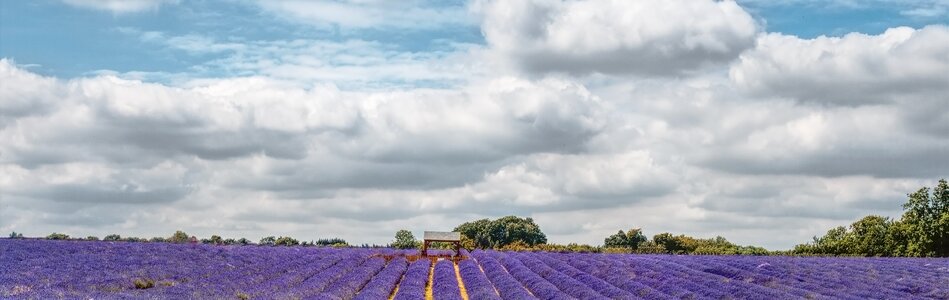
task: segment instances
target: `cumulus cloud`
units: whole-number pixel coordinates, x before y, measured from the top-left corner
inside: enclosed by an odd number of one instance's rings
[[[672,75],[694,71],[706,66],[725,63],[735,58],[742,51],[753,46],[758,27],[752,17],[733,1],[599,1],[520,0],[516,1],[478,1],[472,7],[483,16],[482,29],[489,44],[503,56],[528,73],[560,72],[574,74],[600,73],[611,74]]]
[[[945,74],[949,66],[949,27],[941,25],[931,25],[918,30],[906,27],[892,28],[879,35],[853,33],[840,37],[820,37],[813,39],[803,39],[778,33],[772,33],[762,36],[754,49],[742,54],[739,60],[730,70],[730,76],[738,86],[757,96],[766,97],[786,97],[805,102],[823,103],[833,105],[855,105],[885,103],[899,100],[899,96],[920,94],[926,97],[942,97],[949,92],[949,77]]]
[[[462,221],[513,214],[534,217],[555,242],[599,243],[619,228],[643,227],[649,235],[665,231],[703,236],[723,235],[737,242],[783,249],[868,213],[896,216],[906,193],[948,175],[949,113],[946,107],[946,27],[895,28],[879,35],[852,34],[837,38],[802,39],[778,34],[760,34],[754,21],[732,1],[481,1],[472,5],[481,15],[488,44],[415,52],[374,40],[247,40],[126,28],[117,30],[147,44],[192,57],[210,57],[170,83],[133,79],[135,73],[104,72],[80,79],[42,76],[4,58],[0,66],[0,229],[40,235],[55,231],[84,234],[159,235],[183,228],[191,234],[257,237],[280,234],[304,239],[339,236],[356,243],[385,243],[397,228],[449,230]],[[390,12],[372,12],[378,2],[261,2],[269,12],[343,28],[371,29],[405,4],[382,3]],[[312,9],[341,5],[367,15],[353,23],[286,11]],[[496,54],[523,72],[494,69]]]
[[[157,9],[161,6],[167,4],[177,4],[180,0],[61,0],[66,4],[78,7],[93,9],[98,10],[109,11],[117,14],[138,12]]]

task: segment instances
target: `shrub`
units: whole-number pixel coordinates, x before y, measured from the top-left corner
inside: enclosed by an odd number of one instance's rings
[[[22,233],[18,233],[14,231],[10,233],[9,238],[14,239],[20,239],[24,238],[23,234]]]
[[[105,241],[121,241],[122,239],[120,235],[116,234],[111,234],[106,236],[102,239]]]
[[[191,240],[188,234],[184,232],[179,230],[174,233],[168,240],[168,242],[175,243],[187,243]]]
[[[249,240],[245,238],[241,238],[237,240],[237,243],[241,245],[249,245],[253,243]]]
[[[222,243],[225,245],[233,245],[237,244],[237,241],[235,239],[229,238],[228,239],[224,239]]]
[[[336,238],[332,238],[328,239],[319,239],[314,242],[313,245],[320,246],[332,246],[340,244],[343,244],[348,246],[348,244],[344,239]]]
[[[162,237],[154,237],[150,239],[149,242],[166,242],[166,239]]]
[[[285,237],[281,236],[282,237],[277,238],[274,243],[275,245],[290,246],[299,245],[299,241],[293,238],[289,237]]]
[[[87,236],[86,239],[88,241],[99,241],[99,238],[95,236]]]
[[[269,237],[265,237],[260,240],[259,245],[264,245],[271,246],[275,245],[276,239],[276,237],[274,236],[267,236]]]
[[[70,236],[66,234],[58,233],[52,233],[46,237],[46,239],[51,240],[66,240],[70,238]]]

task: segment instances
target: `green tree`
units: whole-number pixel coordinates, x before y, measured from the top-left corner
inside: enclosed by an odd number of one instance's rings
[[[647,237],[643,234],[641,228],[632,228],[626,232],[626,238],[627,244],[630,249],[635,251],[639,248],[641,244],[647,241]]]
[[[24,238],[23,234],[22,233],[18,233],[14,231],[10,234],[9,233],[9,238],[14,239],[20,239]]]
[[[299,241],[291,237],[287,237],[281,236],[275,240],[273,244],[275,245],[282,246],[292,246],[299,245]]]
[[[617,248],[626,247],[628,244],[626,233],[622,230],[620,230],[615,234],[611,235],[604,239],[604,247],[612,247]]]
[[[532,218],[522,218],[514,216],[507,216],[498,219],[492,220],[485,219],[464,223],[456,227],[453,231],[461,233],[465,242],[475,246],[475,248],[500,248],[518,241],[530,246],[547,243],[546,236]]]
[[[906,252],[911,256],[938,256],[942,257],[949,256],[949,185],[945,179],[941,179],[934,188],[923,187],[914,193],[908,194],[908,201],[903,206],[905,211],[901,220],[906,226],[908,230],[908,242]]]
[[[70,238],[70,236],[66,234],[59,233],[55,233],[55,232],[46,237],[46,239],[53,240],[66,240]]]
[[[862,254],[868,256],[888,256],[890,254],[887,248],[887,237],[891,223],[889,218],[874,215],[870,215],[851,224],[851,230],[847,236],[848,240],[846,241],[853,254]]]
[[[116,234],[109,234],[102,239],[105,241],[121,241],[122,239],[120,235]]]
[[[216,235],[212,235],[210,239],[210,243],[212,244],[219,245],[224,244],[224,239],[220,236]]]
[[[654,243],[660,246],[664,249],[669,253],[680,253],[684,252],[685,248],[680,239],[670,233],[662,233],[654,235],[653,239]]]
[[[184,232],[179,230],[174,233],[167,241],[173,243],[188,243],[190,240],[190,236],[186,233]]]
[[[395,235],[395,241],[390,245],[394,248],[401,249],[412,249],[417,247],[418,242],[415,238],[411,231],[403,229],[398,231]]]
[[[638,249],[640,245],[647,241],[647,238],[642,234],[642,230],[638,228],[633,228],[626,232],[620,230],[615,234],[608,237],[604,240],[604,247],[628,248],[634,251]]]
[[[259,245],[266,245],[271,246],[275,245],[277,238],[274,236],[267,236],[269,237],[265,237],[260,240]]]
[[[463,245],[468,248],[476,248],[485,249],[492,248],[493,246],[490,230],[492,221],[488,219],[482,219],[464,223],[454,229],[455,232],[461,233]]]

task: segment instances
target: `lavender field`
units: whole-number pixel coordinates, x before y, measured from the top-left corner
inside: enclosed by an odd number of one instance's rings
[[[476,250],[461,261],[418,259],[416,251],[340,248],[194,245],[185,244],[30,240],[0,239],[0,299],[409,299],[949,299],[949,259],[895,258],[821,258],[745,256],[695,256],[492,252]]]

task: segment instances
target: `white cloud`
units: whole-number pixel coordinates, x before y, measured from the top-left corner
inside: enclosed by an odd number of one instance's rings
[[[900,96],[921,94],[930,97],[949,94],[949,56],[945,55],[949,50],[949,26],[933,25],[918,30],[906,27],[892,28],[879,35],[869,35],[853,33],[840,37],[820,37],[813,39],[805,39],[774,33],[763,35],[754,49],[742,54],[739,62],[731,67],[730,76],[738,86],[757,96],[764,97],[787,97],[802,101],[840,105],[856,105],[886,103],[901,100]]]
[[[215,57],[166,84],[130,79],[141,73],[102,72],[93,77],[56,79],[39,75],[9,60],[0,61],[0,185],[0,230],[26,231],[30,236],[63,230],[75,235],[116,233],[151,236],[185,228],[190,234],[258,237],[280,233],[306,239],[339,235],[353,242],[385,243],[396,229],[450,229],[464,220],[513,214],[535,217],[553,241],[598,243],[618,229],[643,226],[649,235],[664,231],[704,236],[723,235],[735,241],[783,249],[868,213],[896,216],[906,193],[948,175],[945,157],[949,147],[949,112],[946,107],[946,27],[896,28],[875,36],[853,34],[838,38],[803,39],[759,32],[749,15],[731,1],[536,1],[482,2],[473,5],[482,15],[489,45],[448,47],[438,51],[414,52],[373,40],[242,40],[124,28],[119,30],[176,54]],[[369,2],[287,2],[260,3],[274,13],[303,12],[292,17],[322,25],[364,29],[381,26],[379,19],[403,12],[390,6],[421,4],[381,4],[385,13]],[[393,25],[404,30],[428,13],[410,10]],[[528,74],[498,70],[492,55],[500,55]],[[346,7],[338,16],[305,11],[326,5]],[[436,23],[443,22],[440,7],[434,7]]]
[[[139,12],[151,10],[156,10],[161,6],[167,4],[177,4],[180,0],[61,0],[66,4],[78,7],[107,11],[118,14]]]
[[[597,73],[617,74],[674,75],[733,60],[742,51],[752,46],[758,29],[752,17],[733,1],[628,1],[598,0],[576,1],[542,0],[518,0],[514,1],[478,1],[472,7],[483,16],[482,29],[489,44],[517,66],[531,73],[561,72],[574,74]]]

